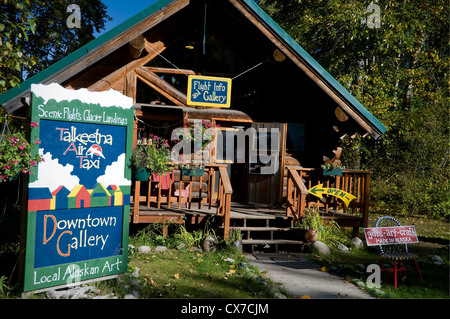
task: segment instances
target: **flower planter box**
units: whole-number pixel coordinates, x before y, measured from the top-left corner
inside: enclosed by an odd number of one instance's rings
[[[133,179],[136,181],[147,181],[149,178],[151,174],[151,172],[145,168],[141,168],[137,169],[138,168],[133,168],[132,172],[133,174]]]
[[[343,169],[323,169],[323,175],[326,176],[331,176],[342,175],[342,173]]]
[[[204,168],[187,169],[183,168],[181,170],[181,174],[185,176],[202,176],[204,172]]]

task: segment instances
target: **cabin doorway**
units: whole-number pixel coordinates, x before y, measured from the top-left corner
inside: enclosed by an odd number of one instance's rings
[[[248,162],[246,174],[247,203],[279,204],[282,200],[282,184],[284,172],[284,158],[285,154],[287,125],[286,123],[252,123],[251,127],[255,130],[248,148]]]

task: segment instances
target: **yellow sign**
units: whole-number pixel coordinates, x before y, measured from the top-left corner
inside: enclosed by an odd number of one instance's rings
[[[187,101],[187,105],[207,106],[229,108],[231,100],[231,78],[210,77],[206,76],[189,75],[188,80]]]
[[[340,199],[345,203],[345,204],[347,208],[349,204],[353,199],[357,198],[355,196],[351,194],[335,188],[325,188],[324,189],[323,184],[319,184],[308,190],[309,193],[317,197],[322,198],[322,195],[329,195],[334,196]]]

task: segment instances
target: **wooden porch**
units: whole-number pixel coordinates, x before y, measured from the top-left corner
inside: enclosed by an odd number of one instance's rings
[[[304,168],[297,166],[287,167],[287,195],[285,203],[276,208],[261,204],[246,204],[231,202],[232,189],[225,164],[211,164],[206,166],[204,173],[200,176],[182,176],[179,171],[172,172],[168,178],[169,182],[164,185],[163,179],[155,180],[154,176],[145,182],[135,182],[132,190],[130,220],[131,223],[182,223],[198,228],[204,227],[212,217],[219,217],[224,238],[228,237],[230,229],[240,229],[243,234],[243,244],[257,245],[265,243],[293,245],[304,243],[298,238],[293,238],[290,232],[295,226],[295,221],[301,219],[306,208],[318,205],[324,220],[334,220],[342,227],[353,227],[353,234],[357,234],[359,227],[367,227],[369,208],[370,172],[354,170],[344,170],[342,176],[324,177],[319,169]],[[308,193],[308,189],[322,182],[325,187],[337,188],[352,194],[356,197],[347,208],[339,199],[326,195],[320,199]],[[135,205],[134,198],[139,198],[139,205]]]

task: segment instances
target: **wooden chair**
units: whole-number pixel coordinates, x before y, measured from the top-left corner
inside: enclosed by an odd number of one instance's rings
[[[390,244],[386,245],[380,245],[381,257],[380,264],[380,270],[394,273],[394,286],[397,290],[397,284],[398,272],[406,271],[411,269],[411,267],[408,267],[402,264],[402,262],[410,261],[414,261],[415,268],[419,276],[422,286],[423,284],[423,280],[418,264],[417,259],[417,255],[409,253],[407,244]],[[385,216],[378,219],[375,227],[384,227],[401,226],[400,222],[394,218],[389,216]],[[385,260],[389,260],[393,262],[393,267],[383,267]]]

